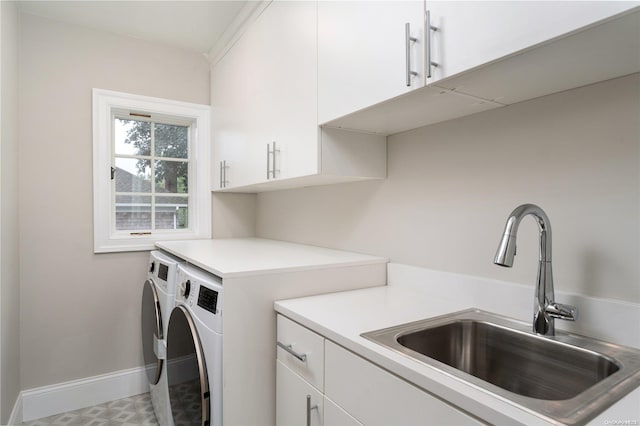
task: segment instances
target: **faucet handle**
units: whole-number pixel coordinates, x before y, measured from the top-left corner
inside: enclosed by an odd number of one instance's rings
[[[546,306],[545,311],[550,317],[565,320],[574,321],[577,319],[578,311],[577,307],[569,305],[562,304],[555,302],[551,302]]]

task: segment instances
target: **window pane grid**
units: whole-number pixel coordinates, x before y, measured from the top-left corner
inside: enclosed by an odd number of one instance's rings
[[[155,156],[141,155],[129,154],[115,154],[114,157],[117,158],[142,159],[145,160],[170,161],[175,162],[181,162],[188,163],[190,160],[183,158],[163,157]]]
[[[189,155],[190,133],[188,126],[160,124],[156,126],[157,122],[116,118],[113,125],[127,126],[124,132],[114,130],[113,161],[116,176],[112,183],[113,193],[113,222],[116,231],[152,232],[156,230],[170,231],[182,231],[189,230],[189,219],[192,201],[188,184],[188,178],[192,168]],[[164,133],[161,146],[157,147],[157,129]],[[122,137],[127,132],[126,140],[115,140],[118,136]],[[125,147],[133,143],[136,147]],[[169,151],[171,156],[164,156]],[[136,154],[135,148],[141,154]],[[180,137],[174,138],[175,133]]]

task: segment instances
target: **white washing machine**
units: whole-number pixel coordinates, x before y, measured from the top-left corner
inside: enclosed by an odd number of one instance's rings
[[[172,415],[176,424],[207,426],[222,426],[222,352],[223,336],[222,331],[223,291],[221,279],[190,265],[179,265],[177,276],[178,288],[175,307],[170,315],[167,337],[167,375]]]
[[[181,260],[159,251],[151,251],[149,262],[147,279],[144,284],[142,299],[142,312],[141,321],[144,364],[150,388],[151,399],[155,414],[160,426],[174,426],[171,412],[167,381],[166,354],[166,339],[168,327],[168,320],[175,303],[175,296],[177,285],[177,270]]]

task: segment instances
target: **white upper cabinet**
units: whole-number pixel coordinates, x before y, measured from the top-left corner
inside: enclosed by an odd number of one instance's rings
[[[426,80],[428,84],[491,62],[571,32],[620,13],[637,6],[640,2],[620,1],[426,1],[426,7],[430,15],[430,26],[438,28],[431,35],[432,60],[439,65],[433,68],[432,78]]]
[[[259,158],[257,169],[261,171],[260,181],[309,174],[317,172],[317,88],[316,29],[317,15],[315,2],[298,2],[274,1],[261,15],[246,36],[251,45],[252,63],[253,70],[248,71],[255,89],[252,104],[252,114],[246,116],[246,120],[253,123],[256,129],[254,136],[255,150]],[[268,157],[268,147],[271,152]]]
[[[425,63],[431,63],[431,78],[427,78],[426,86],[381,102],[358,106],[327,122],[327,126],[373,132],[388,135],[558,92],[626,75],[640,71],[640,1],[427,1],[424,15],[429,17],[428,30],[424,43]],[[371,93],[377,93],[377,87],[370,87]],[[319,112],[322,117],[322,105]]]
[[[311,1],[274,1],[269,4],[212,69],[212,135],[214,166],[212,174],[212,189],[216,191],[241,192],[260,192],[270,190],[386,177],[386,138],[382,136],[331,129],[318,128],[318,60],[317,35],[318,3]]]
[[[318,6],[318,120],[321,124],[336,118],[424,86],[424,1],[319,1]],[[409,32],[407,36],[407,23]]]
[[[585,1],[288,1],[274,0],[263,9],[212,70],[211,88],[213,160],[212,189],[217,191],[254,192],[386,177],[386,136],[395,133],[614,78],[640,71],[640,1]]]
[[[214,155],[213,189],[244,186],[288,175],[312,174],[317,164],[317,113],[316,90],[317,80],[316,57],[316,5],[312,2],[273,2],[262,13],[237,42],[212,70],[212,107]],[[272,154],[274,141],[276,154]]]
[[[254,128],[245,118],[256,114],[253,101],[256,96],[257,87],[254,83],[254,71],[251,67],[251,41],[246,38],[241,38],[234,47],[233,54],[228,53],[216,64],[211,73],[211,96],[212,150],[213,159],[212,168],[212,189],[249,184],[257,179],[256,159],[251,159]]]
[[[506,105],[626,75],[640,71],[640,2],[595,1],[591,2],[514,2],[505,3],[500,26],[495,23],[491,24],[492,31],[480,32],[481,36],[475,38],[472,43],[457,40],[475,53],[474,58],[456,54],[453,48],[442,47],[442,69],[436,71],[435,77],[447,77],[434,83],[439,87]],[[461,34],[471,25],[465,21],[460,21],[455,35],[446,33],[443,28],[441,44],[446,45],[454,42],[443,42],[448,37],[465,39]],[[457,5],[434,1],[434,8],[437,12],[442,6],[450,16],[462,16],[463,12],[455,10]],[[503,9],[489,2],[482,10],[498,12]],[[445,16],[440,15],[444,21],[453,21]],[[469,67],[474,68],[469,72],[464,71]],[[506,31],[514,35],[508,38]]]

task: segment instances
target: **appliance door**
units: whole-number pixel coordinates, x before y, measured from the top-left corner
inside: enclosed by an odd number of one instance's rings
[[[143,356],[146,374],[150,384],[154,385],[158,383],[163,366],[163,359],[159,358],[156,353],[156,348],[159,340],[163,339],[163,330],[160,304],[156,288],[152,280],[148,279],[144,284],[142,299],[141,329],[142,333]]]
[[[167,375],[172,415],[176,424],[207,426],[210,424],[210,398],[208,378],[203,348],[194,319],[188,310],[183,306],[178,306],[173,309],[169,322],[167,334]]]

